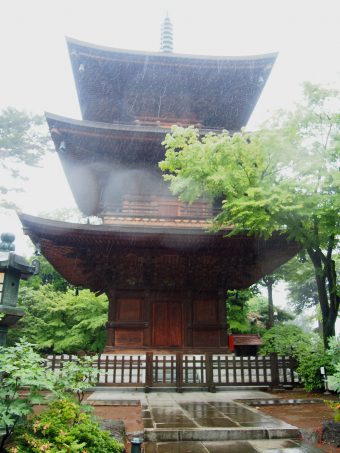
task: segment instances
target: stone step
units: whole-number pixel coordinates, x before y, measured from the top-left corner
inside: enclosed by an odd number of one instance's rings
[[[274,428],[257,427],[217,428],[146,428],[144,430],[144,440],[150,442],[162,442],[191,441],[220,441],[243,440],[268,439],[297,439],[301,436],[299,428],[287,426]]]
[[[289,439],[279,440],[275,439],[273,440],[233,441],[220,441],[192,442],[188,441],[176,442],[162,442],[158,443],[154,442],[148,442],[144,443],[144,453],[226,453],[279,453],[320,453],[323,451],[311,445],[294,439]]]

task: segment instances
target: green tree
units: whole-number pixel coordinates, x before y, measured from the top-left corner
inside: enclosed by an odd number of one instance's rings
[[[9,336],[9,341],[12,345],[17,339],[24,336],[41,350],[46,352],[65,353],[71,353],[80,350],[97,352],[102,350],[105,344],[108,303],[106,296],[95,297],[89,290],[81,290],[77,297],[72,289],[65,292],[57,292],[50,283],[35,289],[29,286],[23,287],[19,294],[18,305],[24,310],[25,314],[15,328],[11,329]]]
[[[256,288],[254,287],[244,290],[229,290],[227,293],[227,318],[229,330],[232,333],[250,333],[251,329],[251,324],[248,318],[247,305],[247,301],[254,296],[256,292]]]
[[[322,314],[324,341],[335,334],[335,323],[338,313],[340,300],[334,256],[339,241],[340,177],[338,167],[340,155],[340,116],[337,110],[339,101],[338,92],[306,83],[304,88],[305,100],[292,112],[282,113],[268,125],[251,134],[244,131],[231,135],[226,131],[218,134],[210,133],[203,137],[199,137],[199,131],[192,127],[185,129],[174,126],[171,134],[167,134],[164,144],[166,148],[166,159],[160,163],[160,168],[165,172],[164,179],[169,181],[172,192],[185,201],[192,202],[203,196],[222,200],[220,212],[214,219],[214,229],[225,229],[228,236],[244,233],[269,238],[275,231],[285,234],[287,238],[297,243],[308,255],[312,263],[318,292],[318,299]]]
[[[70,285],[54,268],[42,255],[38,257],[34,256],[28,261],[39,260],[39,270],[38,274],[31,277],[26,281],[21,281],[21,288],[25,286],[30,287],[37,290],[43,285],[50,284],[54,291],[65,292],[69,289]]]
[[[22,190],[16,186],[13,186],[12,180],[20,178],[24,180],[23,173],[23,165],[36,166],[38,165],[43,154],[48,150],[52,150],[44,118],[41,116],[33,115],[9,107],[0,113],[0,150],[1,154],[0,165],[1,178],[0,189],[0,206],[9,208],[14,206],[8,196],[8,192]]]
[[[268,320],[269,316],[268,309],[268,302],[266,297],[260,295],[256,295],[247,301],[247,316],[253,326],[253,330],[256,330],[260,333],[264,333],[266,328],[268,328]],[[274,322],[275,320],[276,325],[295,319],[293,315],[287,311],[281,308],[274,305],[273,308],[273,315],[275,312]]]
[[[301,313],[305,308],[309,308],[318,305],[318,292],[313,264],[306,254],[299,254],[280,268],[283,280],[287,283],[288,298],[296,313]]]

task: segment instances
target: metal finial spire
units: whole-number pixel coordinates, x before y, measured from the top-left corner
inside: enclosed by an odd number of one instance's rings
[[[161,43],[160,48],[161,52],[166,52],[170,53],[173,52],[173,27],[170,19],[167,14],[162,24],[161,29]]]

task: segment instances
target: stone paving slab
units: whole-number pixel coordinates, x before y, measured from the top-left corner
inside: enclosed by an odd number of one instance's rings
[[[139,391],[111,389],[95,391],[89,398],[90,401],[134,401],[139,400],[142,407],[144,427],[144,437],[149,446],[147,452],[192,452],[200,453],[230,451],[224,449],[227,441],[231,451],[235,446],[237,453],[261,451],[250,442],[257,440],[280,439],[297,439],[300,434],[299,429],[282,421],[261,413],[253,407],[243,404],[238,400],[256,400],[274,399],[271,394],[257,390],[227,390],[211,393],[202,391],[178,393],[169,391],[165,392],[159,391],[146,394]],[[282,451],[275,446],[271,453]],[[289,447],[289,452],[294,453],[293,447]],[[305,451],[299,446],[297,452]]]
[[[191,401],[181,402],[173,400],[171,404],[159,408],[159,401],[152,399],[147,396],[148,404],[143,407],[146,415],[143,419],[145,428],[145,440],[150,441],[195,441],[240,440],[282,438],[297,438],[300,433],[299,429],[282,421],[261,413],[257,410],[240,403],[221,401],[211,401],[195,402]]]
[[[321,450],[318,449],[309,444],[305,444],[294,440],[287,439],[283,440],[239,441],[207,442],[176,442],[144,443],[145,453],[321,453]]]

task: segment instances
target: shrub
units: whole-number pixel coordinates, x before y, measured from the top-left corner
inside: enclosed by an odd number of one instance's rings
[[[55,378],[54,391],[59,397],[63,397],[66,394],[77,395],[79,403],[81,403],[84,397],[84,391],[90,386],[97,382],[97,378],[98,370],[93,367],[93,359],[90,357],[78,357],[72,361],[64,363],[63,367],[59,376],[56,373]]]
[[[333,370],[332,360],[330,354],[326,353],[322,341],[316,334],[306,333],[298,326],[291,324],[284,324],[275,326],[267,331],[263,336],[263,345],[261,349],[261,354],[267,354],[274,352],[280,355],[289,355],[294,357],[298,361],[298,366],[296,370],[305,389],[309,391],[316,390],[320,390],[324,388],[324,382],[320,371],[320,367],[325,367],[330,375]]]
[[[34,417],[16,436],[15,445],[10,451],[14,453],[25,453],[45,451],[49,453],[89,452],[94,453],[117,453],[123,451],[123,445],[111,436],[109,432],[101,430],[99,425],[89,413],[85,412],[83,408],[77,403],[66,399],[62,399],[50,403],[48,408],[39,415]]]
[[[297,358],[298,350],[300,350],[302,345],[308,344],[311,340],[311,334],[307,334],[299,327],[295,325],[286,323],[288,324],[277,325],[266,331],[262,338],[263,343],[260,352],[261,354],[266,355],[275,351],[278,355],[287,356],[292,356]]]
[[[334,416],[334,421],[336,422],[340,422],[340,403],[337,401],[333,401],[325,400],[324,402],[333,410]]]
[[[324,382],[320,370],[321,367],[325,367],[328,371],[328,373],[332,373],[333,369],[331,358],[325,351],[323,343],[319,337],[315,337],[314,340],[304,345],[300,345],[297,355],[298,365],[297,371],[305,389],[309,391],[318,390],[322,390],[324,387]]]
[[[338,393],[340,393],[340,337],[331,337],[328,342],[329,347],[327,351],[329,357],[334,367],[332,375],[331,370],[327,369],[328,379],[329,386]],[[340,416],[338,420],[340,422]]]
[[[54,373],[46,369],[44,359],[34,351],[33,345],[22,340],[14,346],[10,347],[0,347],[0,367],[1,371],[0,378],[0,427],[5,433],[0,442],[0,451],[4,451],[4,446],[15,430],[20,429],[20,425],[30,426],[26,419],[33,411],[33,405],[46,401],[41,393],[42,390],[47,390],[63,401],[77,394],[79,404],[82,401],[85,389],[89,386],[89,382],[97,381],[97,369],[93,368],[92,358],[79,358],[74,361],[65,364],[61,374]],[[48,451],[50,441],[39,437],[33,438],[29,431],[26,433],[22,431],[21,439],[30,445],[29,449],[20,451]],[[75,439],[70,443],[68,452],[83,451],[79,437],[84,440],[86,437],[82,430],[91,432],[90,428],[85,424],[91,421],[85,417],[84,423],[76,427],[74,422],[73,432]],[[65,417],[69,416],[73,420],[77,419],[76,415],[85,413],[83,408],[71,413],[72,403],[68,406],[65,402],[63,413]],[[58,407],[58,400],[52,408]],[[106,451],[120,451],[118,450],[102,450]]]
[[[33,349],[32,345],[22,340],[13,347],[0,347],[0,364],[1,374],[0,379],[1,383],[0,388],[0,427],[5,433],[0,443],[0,451],[3,451],[4,444],[12,434],[16,426],[24,420],[26,416],[32,412],[33,404],[40,403],[43,399],[40,393],[41,390],[53,390],[53,375],[43,367],[43,359]],[[24,388],[26,390],[24,395],[18,393]]]

